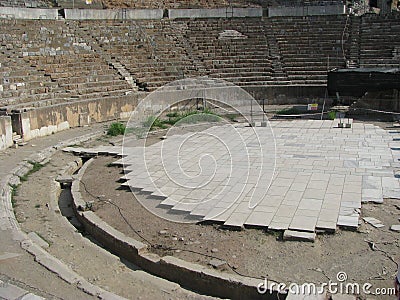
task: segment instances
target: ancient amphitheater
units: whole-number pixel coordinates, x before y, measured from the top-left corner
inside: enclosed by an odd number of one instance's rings
[[[118,1],[114,0],[0,0],[0,299],[356,299],[396,299],[393,283],[399,264],[400,201],[400,132],[399,128],[400,48],[400,15],[397,1],[385,1],[295,0],[211,0]],[[347,80],[334,82],[344,89],[331,92],[332,69]]]

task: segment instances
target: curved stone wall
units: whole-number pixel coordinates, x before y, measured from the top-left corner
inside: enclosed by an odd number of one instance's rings
[[[86,231],[89,233],[106,248],[117,255],[130,261],[148,272],[179,284],[185,287],[204,294],[225,298],[234,299],[277,299],[277,292],[273,290],[269,290],[263,295],[257,292],[257,286],[264,281],[258,279],[241,276],[234,274],[224,273],[211,269],[207,267],[192,263],[170,256],[161,257],[155,254],[151,253],[146,245],[121,233],[103,221],[93,212],[86,209],[87,205],[80,192],[80,181],[88,167],[93,160],[93,158],[83,165],[72,184],[71,191],[73,198],[73,207],[76,213],[78,219],[83,225]],[[286,295],[280,295],[282,299]]]

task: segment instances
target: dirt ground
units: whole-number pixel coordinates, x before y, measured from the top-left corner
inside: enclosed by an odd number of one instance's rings
[[[163,299],[168,300],[177,299],[188,300],[213,299],[209,297],[201,295],[182,289],[179,285],[151,275],[139,269],[134,265],[118,258],[97,246],[95,241],[84,238],[67,220],[70,211],[72,211],[70,194],[67,189],[62,190],[58,199],[57,195],[59,191],[55,179],[62,168],[75,159],[73,155],[64,153],[60,151],[55,154],[48,163],[36,172],[28,176],[17,189],[13,198],[14,212],[22,230],[27,233],[34,232],[49,245],[45,250],[63,262],[84,278],[95,285],[129,299]],[[87,295],[66,283],[63,296],[58,299],[95,299],[96,297]],[[101,138],[91,143],[96,144],[108,142],[108,138]],[[30,277],[35,278],[34,273],[30,273]],[[53,284],[50,280],[49,285]]]
[[[385,227],[377,229],[363,222],[357,231],[338,230],[335,234],[318,234],[315,243],[288,241],[282,241],[282,233],[257,229],[245,229],[241,231],[235,231],[224,229],[217,225],[180,224],[167,221],[152,214],[142,207],[130,190],[121,190],[119,179],[123,174],[122,168],[109,166],[117,158],[100,156],[96,158],[87,170],[83,180],[87,190],[81,185],[82,194],[87,201],[95,201],[94,212],[109,224],[127,235],[153,245],[152,251],[162,255],[172,255],[193,262],[209,266],[210,262],[214,257],[227,262],[228,266],[222,268],[227,272],[235,272],[248,276],[263,278],[285,283],[326,283],[330,280],[338,283],[337,274],[344,271],[348,276],[347,282],[360,284],[371,283],[373,288],[369,289],[374,293],[376,288],[393,288],[393,279],[397,270],[396,262],[400,262],[399,241],[400,234],[389,230],[390,225],[399,224],[400,210],[400,200],[386,199],[383,204],[364,204],[362,208],[362,216],[375,217],[384,223]],[[393,296],[361,295],[361,299],[395,299]],[[121,209],[122,217],[115,205]],[[382,127],[389,124],[381,123]],[[157,135],[152,141],[157,141]],[[124,218],[130,223],[125,223]]]
[[[345,271],[351,281],[360,283],[369,282],[375,287],[391,287],[396,267],[390,258],[396,261],[400,261],[399,242],[399,234],[389,231],[390,224],[399,224],[400,212],[399,208],[400,201],[388,199],[381,205],[363,205],[362,216],[373,216],[383,221],[386,226],[380,229],[374,228],[367,224],[362,224],[358,232],[339,231],[334,235],[319,235],[316,243],[284,242],[280,239],[281,234],[254,229],[246,229],[242,231],[229,231],[213,225],[177,224],[160,219],[147,211],[139,204],[130,191],[120,190],[118,182],[122,169],[107,166],[116,159],[109,157],[99,157],[88,170],[84,179],[89,191],[120,206],[123,214],[138,233],[152,244],[159,245],[154,251],[160,254],[172,255],[208,266],[212,256],[225,260],[238,272],[244,275],[269,278],[276,281],[291,282],[327,282],[328,278],[335,280],[338,271]],[[59,153],[45,167],[29,177],[27,182],[23,182],[14,198],[14,208],[21,227],[26,232],[34,231],[50,244],[48,251],[63,261],[80,274],[87,278],[90,282],[129,298],[146,299],[150,296],[159,299],[199,299],[206,298],[180,289],[177,285],[152,279],[145,273],[126,262],[122,262],[103,251],[88,240],[82,244],[82,238],[56,211],[57,199],[52,199],[54,180],[58,171],[74,158],[70,155]],[[96,213],[110,224],[126,234],[143,241],[123,220],[115,207],[102,201],[96,201]],[[70,290],[67,284],[61,290],[46,273],[37,272],[41,279],[48,278],[50,287],[54,287],[58,294],[68,293],[68,298],[84,299],[82,293]],[[27,283],[36,283],[37,276],[33,276],[27,263],[24,270]],[[82,146],[107,145],[111,139],[103,137]],[[391,296],[387,297],[377,296],[373,299],[395,299]],[[392,123],[372,122],[383,127]],[[122,142],[122,137],[111,140],[117,144]],[[160,140],[157,135],[150,139],[152,143]],[[373,241],[375,251],[367,241]],[[84,195],[89,200],[94,200],[90,195]],[[204,255],[192,253],[184,250],[199,252]],[[4,273],[8,265],[2,264]],[[9,149],[3,153],[12,152],[16,149]],[[46,208],[46,203],[50,203],[50,209]],[[233,272],[230,268],[226,268],[226,272]],[[51,294],[42,294],[51,298]],[[58,135],[49,137],[55,139]],[[16,268],[10,264],[11,269]]]

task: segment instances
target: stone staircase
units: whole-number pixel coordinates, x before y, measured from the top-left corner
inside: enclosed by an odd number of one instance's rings
[[[274,71],[272,64],[268,43],[263,33],[263,24],[261,19],[257,18],[250,19],[245,22],[243,20],[232,18],[234,19],[221,19],[215,20],[211,19],[193,20],[189,22],[186,37],[193,52],[202,62],[207,71],[208,75],[214,78],[226,80],[240,86],[245,86],[264,85],[271,84],[274,80]]]
[[[180,47],[183,51],[184,56],[191,62],[194,69],[198,74],[195,74],[199,76],[205,75],[208,73],[205,67],[201,61],[200,57],[196,56],[187,39],[187,35],[186,35],[188,28],[187,22],[178,22],[180,21],[174,22],[168,21],[168,33],[178,47]],[[188,71],[188,75],[192,75]]]
[[[137,86],[134,78],[131,73],[127,70],[125,66],[119,62],[114,60],[110,60],[109,62],[112,67],[117,70],[119,74],[123,77],[132,88],[133,89],[137,91],[138,90],[138,86]]]
[[[289,84],[288,76],[285,70],[282,62],[281,57],[280,51],[277,39],[274,33],[274,31],[271,23],[266,19],[264,23],[263,31],[266,38],[266,41],[269,46],[270,54],[272,61],[272,66],[274,70],[274,79],[277,84]]]
[[[360,37],[361,23],[361,19],[360,17],[352,16],[351,18],[349,37],[349,58],[347,66],[349,68],[358,68],[360,65],[359,58],[360,60]]]
[[[112,64],[119,68],[123,65],[127,72],[122,74],[125,78],[129,71],[139,89],[146,91],[152,91],[172,81],[186,77],[196,77],[204,74],[201,63],[196,60],[185,43],[182,33],[185,24],[166,20],[139,21],[115,22],[104,23],[99,25],[94,22],[85,22],[88,31],[90,31],[93,38],[93,43],[98,45],[99,48],[93,48],[104,56],[114,60],[118,64]]]
[[[79,26],[75,26],[75,30],[79,32],[81,36],[85,37],[85,40],[90,44],[91,48],[105,60],[108,64],[110,66],[115,69],[118,73],[129,85],[134,91],[138,91],[138,86],[136,85],[136,81],[134,77],[126,68],[123,64],[113,57],[107,53],[105,53],[96,40],[94,36],[93,38],[92,32],[90,29],[86,28],[81,29]]]

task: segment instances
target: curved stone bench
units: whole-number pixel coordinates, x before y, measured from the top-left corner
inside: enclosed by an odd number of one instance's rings
[[[45,164],[50,158],[59,148],[89,140],[97,135],[90,134],[59,143],[40,152],[32,155],[27,159],[23,160],[9,175],[2,178],[0,185],[0,229],[12,231],[15,240],[20,242],[21,248],[25,250],[34,257],[34,260],[59,277],[66,282],[77,287],[77,288],[90,295],[98,297],[100,299],[113,300],[126,299],[121,297],[92,284],[75,272],[69,267],[58,259],[50,254],[34,241],[24,232],[22,231],[14,214],[12,206],[12,189],[20,184],[20,178],[28,173],[33,167],[32,162]],[[68,165],[64,171],[74,171],[79,167],[79,163],[74,165]]]
[[[159,276],[193,290],[202,293],[223,298],[238,299],[278,299],[277,291],[270,289],[263,295],[258,292],[257,288],[264,280],[241,276],[234,274],[225,273],[196,264],[171,256],[165,256],[161,257],[150,252],[147,246],[143,243],[127,236],[109,225],[101,219],[93,212],[87,209],[87,203],[83,198],[80,191],[80,182],[87,168],[93,161],[93,157],[82,166],[72,184],[71,191],[73,199],[73,208],[79,221],[81,222],[87,232],[108,249],[119,256],[135,264],[150,273]]]

